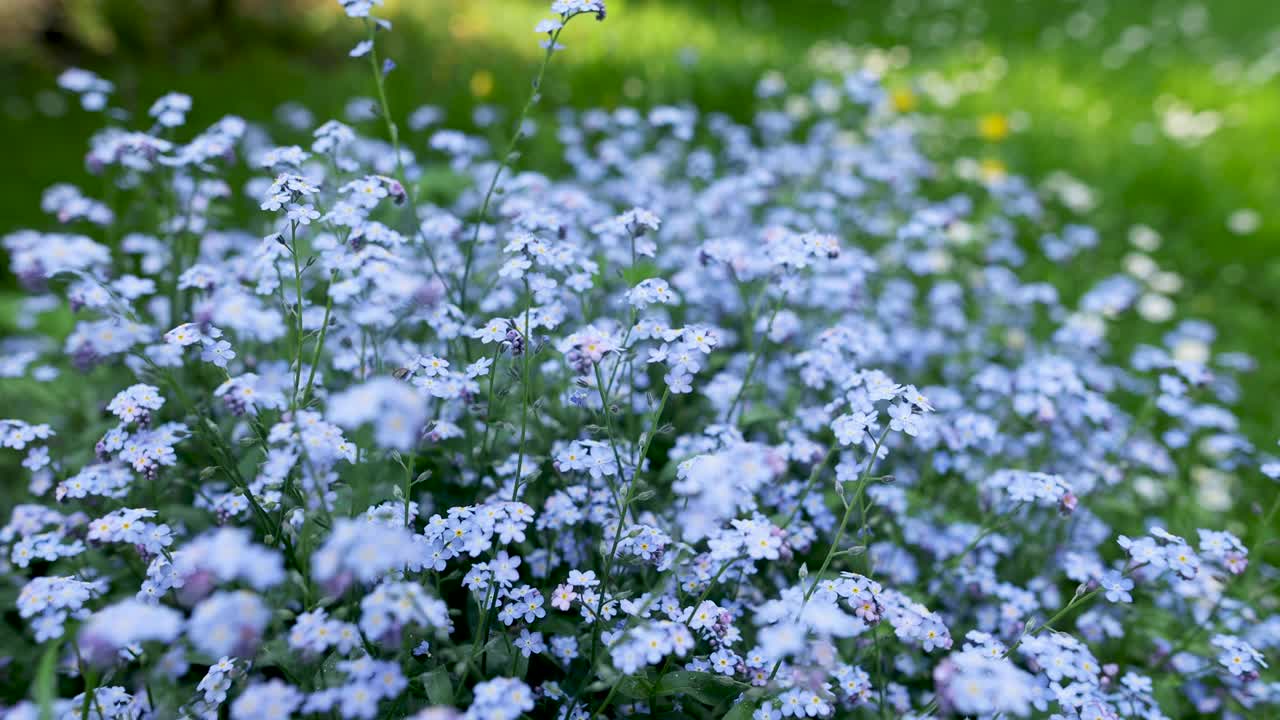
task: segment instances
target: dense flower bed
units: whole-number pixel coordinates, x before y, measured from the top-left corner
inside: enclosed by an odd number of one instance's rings
[[[1022,272],[1029,251],[1069,264],[1101,241],[1084,225],[1055,226],[1054,202],[1018,177],[922,153],[919,127],[865,70],[806,90],[809,116],[784,111],[787,88],[774,76],[760,85],[762,110],[748,126],[689,107],[561,112],[555,129],[538,128],[523,114],[508,148],[437,125],[434,108],[415,110],[402,134],[386,104],[375,1],[341,0],[369,34],[350,54],[369,65],[377,115],[361,129],[292,108],[277,136],[309,139],[280,146],[266,128],[232,116],[193,136],[182,132],[192,99],[172,93],[150,107],[150,130],[129,130],[105,79],[71,70],[60,83],[109,120],[85,158],[102,196],[61,184],[43,197],[59,231],[18,231],[3,238],[31,320],[69,304],[76,321],[66,338],[33,336],[11,347],[4,374],[59,389],[44,406],[5,408],[0,444],[21,455],[26,487],[1,532],[4,584],[17,590],[12,655],[26,663],[31,693],[7,717],[185,718],[856,717],[1253,718],[1274,712],[1280,693],[1262,654],[1280,643],[1280,619],[1265,598],[1276,577],[1234,534],[1125,511],[1140,500],[1175,491],[1183,470],[1280,476],[1280,465],[1241,436],[1230,408],[1250,358],[1215,352],[1213,328],[1190,320],[1124,358],[1108,342],[1109,320],[1159,296],[1126,273],[1102,278],[1073,300]],[[536,32],[546,38],[530,107],[567,26],[606,16],[601,1],[558,0]],[[554,176],[513,170],[522,143],[560,143],[567,170]],[[421,181],[426,169],[446,167],[465,182],[444,193]]]

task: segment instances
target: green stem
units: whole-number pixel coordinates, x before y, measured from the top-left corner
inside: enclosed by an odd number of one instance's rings
[[[817,479],[823,470],[834,456],[839,444],[837,439],[833,439],[821,460],[815,464],[805,485],[796,499],[796,505],[780,525],[780,529],[786,530],[798,515],[806,498],[816,483]]]
[[[530,382],[530,360],[533,350],[532,340],[530,336],[530,311],[533,300],[527,276],[524,281],[526,296],[526,305],[524,315],[522,376],[521,389],[521,425],[516,473],[513,483],[512,502],[517,501],[525,455],[530,394],[529,388]]]
[[[708,583],[705,589],[691,606],[688,613],[682,622],[687,625],[689,621],[696,612],[698,607],[706,600],[722,575],[738,558],[734,557],[724,562]],[[674,655],[668,655],[655,680],[649,700],[651,708],[654,704],[658,685],[669,668]]]
[[[397,178],[405,192],[415,229],[415,233],[423,246],[434,273],[441,281],[447,292],[451,291],[449,280],[440,270],[432,246],[423,233],[416,207],[417,188],[410,192],[408,186],[408,180],[405,173],[399,145],[398,127],[392,119],[390,107],[385,90],[385,82],[379,60],[375,38],[377,25],[367,21],[368,40],[371,44],[369,56],[382,115],[395,155]]]
[[[654,592],[647,593],[647,597],[642,605],[639,612],[634,613],[621,632],[616,635],[614,640],[606,646],[605,650],[612,650],[639,621],[658,595],[655,583]],[[571,708],[576,707],[578,699],[592,677],[597,675],[597,663],[594,657],[590,661],[587,673],[579,684],[567,705]],[[732,558],[723,565],[709,585],[698,604],[706,598],[715,582],[720,576],[737,558]],[[584,607],[599,621],[592,608],[584,603]],[[677,583],[675,591],[679,592],[679,587]],[[677,560],[680,551],[677,550]]]
[[[410,522],[411,496],[413,481],[413,473],[416,462],[416,451],[411,457],[408,465],[405,466],[404,508],[404,524],[406,528],[412,529]]]
[[[599,707],[593,712],[589,719],[590,720],[594,720],[607,708],[621,683],[617,682],[613,683],[609,691]],[[656,685],[654,690],[656,693]]]
[[[853,511],[858,506],[869,480],[871,470],[874,466],[880,449],[890,430],[887,425],[879,437],[859,479],[853,499],[849,503],[844,512],[841,523],[814,581],[804,595],[801,610],[816,591],[818,584],[817,579],[823,576],[837,553]]]
[[[1084,593],[1076,593],[1070,602],[1047,620],[1030,631],[1023,633],[1013,645],[1004,653],[1003,657],[1007,658],[1020,646],[1026,637],[1033,636],[1046,627],[1050,627],[1056,622],[1078,606],[1082,605],[1090,600],[1102,591],[1100,587]]]
[[[333,282],[337,274],[337,270],[332,270],[325,289],[326,303],[322,326],[314,350],[307,380],[300,403],[300,407],[305,407],[312,390],[317,370],[327,335],[333,304],[333,300],[330,290]]]
[[[626,514],[633,501],[639,481],[639,462],[628,485],[626,497],[621,509],[613,539],[605,564],[601,582],[600,599],[596,610],[598,615],[600,610],[607,601],[608,589],[617,549],[623,532]],[[651,429],[646,437],[640,457],[642,463],[657,429],[657,422],[660,418],[670,394],[669,387],[664,392],[660,402],[651,419]],[[598,646],[601,620],[599,616],[593,624],[591,659],[591,666],[594,667]],[[621,478],[623,470],[620,465],[617,472]],[[600,373],[597,366],[597,382],[599,382]]]
[[[760,343],[753,352],[739,389],[725,416],[725,423],[731,423],[735,412],[743,400],[757,366],[768,344],[769,335],[786,296],[784,291],[775,301],[764,333]],[[752,320],[750,331],[754,335],[754,320]]]
[[[880,638],[879,637],[881,624],[877,624],[873,632],[873,637],[875,645],[875,655],[877,671],[877,682],[879,694],[878,705],[878,714],[881,720],[884,720],[886,711],[885,696],[886,682],[884,678],[884,668]]]
[[[826,572],[834,558],[838,553],[837,549],[842,541],[854,509],[859,507],[859,501],[869,480],[871,471],[878,457],[879,451],[890,430],[887,425],[880,435],[860,476],[853,500],[847,503],[839,526],[821,566],[803,597],[801,606],[797,612],[797,617],[801,614],[818,587],[818,581]],[[769,677],[770,681],[775,677],[781,666],[782,662],[781,658],[775,662]]]
[[[459,307],[465,315],[467,311],[467,289],[473,263],[475,245],[478,243],[481,227],[487,215],[492,198],[502,172],[509,167],[513,153],[523,132],[524,123],[531,109],[540,97],[541,85],[564,25],[551,34],[544,57],[533,84],[532,91],[516,121],[515,129],[507,146],[498,161],[498,166],[491,179],[481,205],[471,240],[466,249],[463,274],[459,290]]]
[[[624,363],[629,347],[629,341],[638,318],[638,311],[633,307],[630,313],[630,322],[622,340],[618,348],[619,359],[611,371],[606,387],[606,391],[611,395],[619,372]]]
[[[384,122],[392,145],[397,167],[397,173],[403,182],[404,176],[398,133],[398,127],[391,117],[390,107],[386,96],[384,76],[377,51],[375,38],[377,26],[372,22],[366,21],[370,46],[369,58]]]
[[[497,583],[496,578],[490,577],[490,584],[481,607],[481,619],[473,646],[472,651],[469,656],[472,661],[478,655],[482,656],[480,667],[481,674],[483,674],[485,662],[483,655],[483,646],[487,643],[489,631],[489,622],[491,598],[495,595]]]
[[[82,673],[85,678],[85,686],[81,712],[81,720],[89,720],[92,702],[96,701],[96,673],[86,668]]]
[[[613,431],[608,391],[602,377],[598,363],[593,365],[598,393],[602,404],[602,411],[605,417],[606,430],[615,461],[616,469],[616,477],[623,479],[624,468]],[[626,509],[617,491],[617,484],[610,479],[609,486],[615,504],[618,508],[620,520],[625,518]]]
[[[295,275],[296,304],[295,309],[296,344],[294,356],[294,377],[291,410],[296,411],[298,407],[299,393],[301,381],[301,367],[304,339],[303,319],[302,271],[299,261],[296,234],[297,222],[293,221],[290,228],[291,238],[290,249]]]
[[[977,547],[981,541],[1005,525],[1014,514],[1026,504],[1020,501],[1015,507],[1010,510],[1007,516],[997,516],[984,523],[979,532],[972,541],[965,546],[958,554],[948,559],[944,566],[949,569],[957,567],[969,553]]]
[[[494,384],[497,373],[497,363],[502,351],[502,344],[497,342],[493,358],[493,362],[489,370],[489,376],[486,409],[484,434],[481,446],[481,461],[487,458],[489,450],[490,432],[493,424],[494,406]]]

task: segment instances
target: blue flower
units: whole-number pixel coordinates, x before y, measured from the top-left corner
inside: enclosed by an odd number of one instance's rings
[[[1104,573],[1099,581],[1099,585],[1105,592],[1106,599],[1111,602],[1126,603],[1132,603],[1132,597],[1129,591],[1133,589],[1134,585],[1133,581],[1117,572],[1112,570]]]

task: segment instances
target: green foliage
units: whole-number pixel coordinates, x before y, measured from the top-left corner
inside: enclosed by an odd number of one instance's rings
[[[60,643],[54,642],[49,644],[47,648],[41,657],[36,673],[32,695],[39,706],[41,720],[52,720],[54,715],[53,704],[57,697],[57,682],[56,673],[58,654],[61,649]]]
[[[652,697],[664,697],[668,696],[689,697],[707,705],[716,706],[741,694],[747,688],[744,684],[722,675],[708,672],[671,671],[655,679],[648,676],[630,675],[618,679],[618,695],[633,700],[646,700]]]
[[[435,705],[450,706],[455,704],[453,687],[447,671],[441,667],[421,675],[421,680],[425,688],[428,699]]]

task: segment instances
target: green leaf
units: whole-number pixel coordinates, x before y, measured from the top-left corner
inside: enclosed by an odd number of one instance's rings
[[[652,694],[656,696],[678,695],[691,697],[705,704],[713,706],[737,696],[749,686],[725,676],[706,672],[676,671],[664,675],[659,681]]]
[[[635,265],[622,269],[622,273],[625,280],[629,286],[633,286],[646,279],[659,276],[659,268],[653,263],[647,260],[638,260]]]
[[[740,422],[743,426],[763,423],[774,423],[783,419],[783,414],[775,405],[771,404],[760,403],[750,405],[741,417]]]
[[[421,678],[429,700],[435,705],[453,706],[455,701],[453,688],[449,674],[445,668],[439,668],[423,674]]]
[[[345,659],[341,653],[337,652],[331,652],[321,663],[314,681],[317,686],[325,686],[332,678],[341,677],[343,673],[339,670],[339,666]],[[282,669],[290,669],[286,667]]]
[[[51,643],[41,657],[34,681],[33,690],[33,696],[39,707],[41,720],[54,720],[54,702],[56,698],[56,679],[57,657],[59,649],[59,643]]]
[[[508,647],[508,639],[503,634],[497,634],[484,646],[482,655],[474,660],[479,665],[484,658],[484,663],[481,668],[507,669],[511,663],[512,649]]]
[[[296,682],[296,676],[301,669],[298,653],[289,648],[286,637],[279,637],[264,644],[259,651],[255,665],[261,667],[276,667],[289,678],[291,682]],[[333,653],[329,658],[322,662],[320,670],[324,670],[336,672],[336,668],[331,662],[338,653]],[[318,670],[315,678],[320,678]]]
[[[634,675],[630,675],[619,678],[616,682],[618,693],[624,697],[631,699],[646,699],[650,696],[651,690],[651,683],[646,679],[640,676]]]
[[[739,700],[723,718],[722,720],[750,720],[757,706],[756,700]]]

